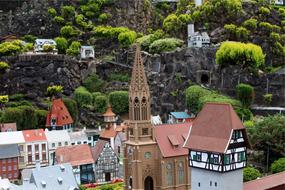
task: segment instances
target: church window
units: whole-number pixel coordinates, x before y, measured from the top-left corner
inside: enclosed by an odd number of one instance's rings
[[[130,135],[135,135],[133,133],[133,129],[131,128],[128,130],[130,131]]]
[[[179,184],[181,184],[185,183],[184,177],[185,179],[184,174],[184,165],[183,161],[180,161],[178,165],[178,170]]]
[[[145,157],[147,159],[151,158],[151,153],[149,152],[145,152],[144,158]]]
[[[147,116],[148,118],[147,113],[147,102],[145,97],[143,97],[141,107],[142,105],[142,120],[147,120]]]
[[[172,163],[168,163],[166,166],[167,172],[167,176],[166,174],[167,180],[166,178],[167,184],[169,186],[173,185],[173,173],[172,169],[173,171]]]
[[[142,135],[148,135],[148,128],[143,128],[142,131]]]
[[[134,103],[134,120],[140,120],[140,109],[139,100],[136,96]]]

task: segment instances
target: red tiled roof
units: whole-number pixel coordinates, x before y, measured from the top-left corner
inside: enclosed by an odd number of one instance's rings
[[[46,137],[43,129],[36,129],[32,130],[24,130],[22,131],[25,141],[26,142],[41,141],[47,141],[47,138]]]
[[[112,125],[109,129],[104,129],[104,131],[100,134],[100,138],[106,139],[115,138],[117,134],[117,132]]]
[[[55,152],[56,158],[58,164],[65,163],[69,163],[73,166],[76,166],[90,164],[94,163],[94,158],[93,160],[91,149],[89,145],[85,144],[80,144],[82,145],[77,145],[61,147],[57,148]]]
[[[190,121],[189,123],[169,124],[157,125],[154,127],[155,133],[155,137],[163,157],[183,156],[188,154],[188,149],[184,148],[183,145],[185,141],[183,137],[184,136],[186,136],[189,131],[192,124]]]
[[[73,120],[64,103],[62,100],[63,99],[53,99],[52,106],[52,108],[47,115],[46,121],[46,125],[47,127],[51,126],[51,119],[54,118],[56,119],[56,124],[57,126],[61,126],[74,123],[73,122]]]
[[[277,187],[282,187],[279,189],[285,189],[285,172],[282,172],[275,174],[260,178],[261,179],[258,179],[244,183],[244,190],[268,190],[273,189]]]
[[[95,162],[97,161],[100,155],[103,150],[104,147],[107,142],[108,144],[108,141],[102,140],[98,140],[96,143],[95,147],[92,147],[91,150],[93,158]]]
[[[213,152],[223,153],[227,150],[228,143],[231,138],[232,130],[243,130],[245,135],[245,140],[249,148],[249,145],[246,134],[245,129],[241,121],[230,104],[222,103],[206,103],[196,118],[193,122],[193,126],[191,129],[189,137],[186,142],[184,147],[194,150],[208,151]]]
[[[0,123],[0,131],[3,132],[7,132],[8,130],[17,131],[17,128],[16,123]]]
[[[117,116],[113,113],[112,109],[111,105],[110,107],[109,105],[106,111],[103,115],[105,117],[110,117]]]

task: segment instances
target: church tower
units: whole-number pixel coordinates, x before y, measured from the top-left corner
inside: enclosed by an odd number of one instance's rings
[[[140,47],[137,46],[135,54],[135,61],[133,66],[132,75],[131,81],[129,89],[129,118],[128,135],[127,133],[128,141],[124,144],[126,145],[125,150],[124,166],[125,168],[125,190],[133,189],[134,190],[153,190],[155,186],[156,182],[156,175],[155,171],[158,171],[157,167],[158,167],[156,156],[156,152],[157,146],[154,137],[154,131],[151,122],[151,114],[150,103],[151,101],[149,89],[140,51]]]

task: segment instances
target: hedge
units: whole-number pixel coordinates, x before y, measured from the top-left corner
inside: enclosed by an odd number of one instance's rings
[[[177,47],[181,47],[183,45],[183,41],[176,38],[167,38],[163,39],[157,40],[152,43],[149,48],[151,53],[158,53],[172,51],[176,49]]]
[[[252,167],[247,167],[243,169],[243,178],[244,182],[245,182],[257,179],[259,177],[261,177],[261,173],[256,169]]]
[[[5,62],[1,61],[0,62],[0,71],[7,71],[5,70],[9,69],[9,64]]]
[[[81,87],[76,88],[74,93],[74,97],[79,106],[91,105],[92,103],[92,96],[90,92],[84,87],[80,86]]]
[[[77,102],[74,100],[70,98],[65,97],[64,99],[63,97],[63,101],[69,112],[74,121],[74,123],[76,123],[78,118],[79,113],[78,108]]]
[[[102,95],[98,96],[95,98],[95,108],[96,112],[103,113],[106,111],[108,104],[108,100],[106,96]]]
[[[111,104],[113,111],[117,114],[124,113],[128,112],[129,105],[128,98],[129,100],[129,96],[128,91],[114,91],[109,94],[109,103]]]
[[[59,37],[55,38],[55,41],[57,45],[56,44],[58,51],[58,53],[61,54],[65,54],[68,47],[68,41],[63,37]]]
[[[193,85],[193,86],[188,87],[185,92],[186,96],[186,102],[188,107],[191,112],[196,113],[199,109],[199,99],[204,96],[211,94],[211,91],[208,90],[201,87],[197,85]]]
[[[271,172],[274,173],[272,174],[281,172],[285,171],[285,156],[284,158],[280,158],[280,159],[274,161],[271,166]]]
[[[254,88],[250,85],[241,83],[236,86],[236,88],[237,96],[239,100],[240,100],[243,105],[243,106],[248,107],[251,105],[254,99]]]
[[[100,79],[98,75],[95,73],[92,74],[85,79],[83,83],[84,87],[86,87],[87,90],[91,92],[97,92],[101,91],[104,85],[104,81]]]

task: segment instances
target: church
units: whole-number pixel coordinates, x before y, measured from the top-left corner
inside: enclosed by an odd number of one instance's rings
[[[133,68],[131,81],[129,89],[129,118],[128,125],[127,140],[125,143],[124,155],[125,185],[124,189],[127,190],[131,189],[136,190],[157,190],[161,189],[182,190],[190,189],[190,171],[188,165],[188,150],[182,147],[187,137],[188,132],[192,124],[191,122],[187,123],[161,125],[153,126],[151,123],[151,99],[150,92],[143,64],[139,46],[137,46]]]

